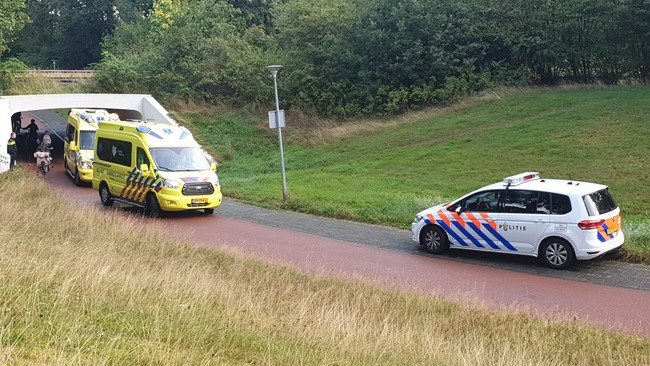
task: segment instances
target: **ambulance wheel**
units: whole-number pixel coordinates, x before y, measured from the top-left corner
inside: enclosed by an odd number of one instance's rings
[[[146,205],[145,212],[148,216],[156,218],[161,216],[162,212],[158,201],[155,195],[151,193],[147,196],[146,203]]]
[[[566,240],[559,238],[548,238],[540,245],[539,256],[545,265],[553,269],[565,269],[571,266],[576,260],[574,251],[571,245]]]
[[[100,200],[104,206],[112,206],[114,202],[113,198],[107,185],[105,182],[102,182],[99,189]]]
[[[74,179],[74,181],[75,185],[80,186],[82,185],[82,181],[80,179],[78,168],[75,168]]]
[[[443,229],[438,226],[434,225],[430,225],[423,228],[420,235],[420,243],[426,247],[431,253],[438,254],[443,252],[449,249],[449,241],[447,235]]]
[[[205,208],[204,211],[205,214],[210,215],[214,213],[214,208]]]

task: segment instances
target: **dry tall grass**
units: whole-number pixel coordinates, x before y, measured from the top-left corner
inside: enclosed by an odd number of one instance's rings
[[[21,76],[16,77],[15,81],[8,92],[12,95],[25,95],[48,94],[77,93],[83,93],[90,89],[92,82],[90,81],[86,81],[74,83],[64,84],[56,80],[43,77],[31,76]]]
[[[524,316],[499,314],[446,301],[306,275],[288,268],[262,263],[239,255],[195,247],[165,236],[160,223],[137,215],[108,212],[90,207],[77,207],[52,193],[29,173],[18,170],[0,175],[0,263],[0,365],[91,365],[116,364],[197,365],[201,364],[330,365],[650,365],[650,340],[606,332],[570,324],[550,324]]]

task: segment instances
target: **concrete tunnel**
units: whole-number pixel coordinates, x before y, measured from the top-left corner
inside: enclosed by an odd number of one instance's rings
[[[121,120],[140,120],[150,122],[178,125],[170,116],[168,111],[159,104],[151,95],[131,94],[43,94],[41,95],[0,96],[0,173],[7,171],[9,167],[9,156],[7,152],[7,145],[12,129],[11,116],[18,112],[22,112],[76,108],[105,109],[111,112],[118,113]]]

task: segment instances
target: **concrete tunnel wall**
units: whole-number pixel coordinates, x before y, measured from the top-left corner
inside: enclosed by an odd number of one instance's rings
[[[130,94],[44,94],[40,95],[0,96],[0,173],[7,171],[9,167],[9,156],[7,152],[7,142],[12,131],[11,116],[17,112],[73,108],[87,108],[130,111],[135,111],[139,113],[143,121],[177,125],[176,121],[171,118],[168,113],[151,95]],[[129,114],[128,118],[133,118]]]

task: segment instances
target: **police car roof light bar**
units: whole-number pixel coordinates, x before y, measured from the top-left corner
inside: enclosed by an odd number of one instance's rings
[[[523,173],[504,178],[503,182],[509,185],[516,185],[529,181],[537,179],[541,179],[540,178],[539,172],[526,172],[524,173]]]

